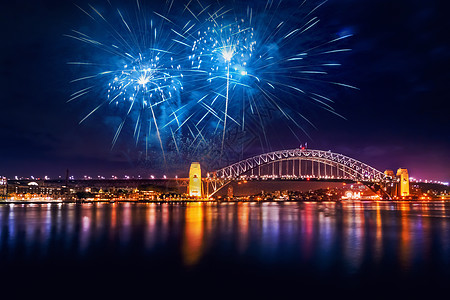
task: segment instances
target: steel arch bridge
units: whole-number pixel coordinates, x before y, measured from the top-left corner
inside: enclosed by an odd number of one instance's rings
[[[207,196],[212,196],[224,186],[234,180],[245,179],[284,179],[299,180],[304,179],[347,180],[351,181],[382,185],[389,179],[384,173],[362,162],[344,155],[327,151],[298,148],[299,149],[282,150],[259,155],[246,159],[212,172],[207,179],[210,183],[212,187],[212,193]]]

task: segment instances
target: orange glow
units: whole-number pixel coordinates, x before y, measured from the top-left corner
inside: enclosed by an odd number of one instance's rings
[[[146,239],[146,245],[149,249],[150,248],[152,247],[155,241],[156,232],[157,228],[156,229],[157,219],[156,204],[152,203],[150,203],[146,213],[147,226]]]
[[[400,261],[406,269],[408,268],[411,262],[412,251],[411,248],[410,224],[408,218],[408,214],[410,210],[409,203],[400,202],[400,207],[402,215],[401,223],[402,227],[401,231],[400,248]]]
[[[378,201],[376,204],[376,233],[375,250],[375,254],[377,259],[380,260],[382,257],[382,246],[383,242],[382,237],[382,221],[380,208],[380,204]]]
[[[202,255],[203,251],[203,237],[204,233],[203,214],[203,205],[200,203],[191,203],[187,205],[185,213],[185,233],[183,243],[183,257],[184,261],[187,266],[192,266],[196,264],[199,260]]]
[[[249,208],[248,203],[239,203],[238,207],[237,208],[238,222],[239,228],[239,246],[238,246],[240,251],[243,252],[245,251],[248,245],[249,239],[248,241],[249,221]]]
[[[314,218],[313,214],[316,207],[316,203],[313,203],[305,202],[305,207],[304,212],[302,218],[304,220],[302,225],[304,225],[305,241],[304,249],[306,257],[310,258],[313,254],[313,249],[314,227]]]

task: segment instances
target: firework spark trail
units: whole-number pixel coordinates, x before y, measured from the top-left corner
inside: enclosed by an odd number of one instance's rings
[[[112,148],[116,143],[124,127],[126,120],[136,115],[133,134],[137,144],[141,135],[145,136],[146,149],[148,150],[153,123],[156,136],[164,158],[164,143],[160,128],[164,123],[165,116],[160,115],[161,111],[172,111],[172,116],[176,123],[180,125],[179,116],[174,112],[178,109],[179,96],[183,88],[181,80],[183,76],[177,58],[173,55],[174,43],[165,34],[169,30],[167,24],[173,23],[170,19],[162,14],[155,12],[147,14],[139,0],[136,1],[135,18],[131,18],[121,10],[112,8],[112,4],[108,1],[112,11],[117,11],[112,16],[106,15],[94,6],[89,4],[89,8],[85,9],[77,5],[80,10],[98,25],[103,26],[105,33],[99,39],[75,29],[66,36],[99,49],[104,54],[99,61],[93,62],[89,61],[69,62],[68,64],[89,69],[91,73],[72,80],[73,83],[88,81],[92,84],[88,87],[83,87],[71,95],[69,102],[97,91],[107,99],[100,103],[83,118],[80,123],[86,120],[103,106],[107,104],[114,104],[118,107],[127,106],[123,119],[117,129],[112,142]],[[169,0],[167,13],[174,3]],[[149,17],[156,17],[156,23],[151,18],[149,23]],[[172,135],[173,130],[169,128]]]
[[[204,70],[208,73],[208,82],[212,83],[216,81],[225,80],[225,90],[223,94],[221,90],[212,92],[224,97],[225,105],[223,116],[219,122],[223,123],[221,150],[221,155],[223,152],[224,144],[227,128],[227,122],[230,117],[228,113],[228,109],[230,98],[230,83],[237,84],[241,83],[233,79],[230,70],[232,62],[236,56],[243,55],[245,51],[250,52],[253,45],[250,40],[250,44],[245,44],[251,39],[247,36],[243,36],[249,28],[241,28],[237,22],[226,24],[221,24],[219,20],[232,10],[225,10],[223,6],[216,11],[209,13],[203,6],[200,14],[194,14],[187,5],[186,8],[198,21],[200,16],[204,11],[207,16],[204,25],[207,28],[200,28],[196,37],[192,45],[192,54],[190,58],[193,67],[197,69],[202,69],[204,64],[206,66]],[[212,113],[210,106],[204,105],[208,108],[206,112],[200,119],[197,125],[209,114],[217,116],[218,112]],[[215,102],[218,96],[215,96],[211,104]],[[189,37],[193,37],[191,33]]]
[[[261,147],[270,147],[268,132],[271,128],[272,112],[276,112],[293,135],[298,139],[297,128],[309,137],[303,124],[316,128],[313,123],[300,108],[306,102],[312,102],[330,113],[343,117],[332,107],[333,99],[315,87],[320,84],[356,89],[353,86],[327,79],[328,69],[341,66],[333,60],[335,56],[351,49],[333,47],[352,35],[345,35],[324,40],[308,36],[321,20],[313,15],[326,1],[321,2],[309,9],[306,0],[295,6],[283,6],[284,2],[268,0],[262,8],[256,5],[243,7],[236,3],[230,8],[217,2],[203,4],[198,0],[192,0],[183,5],[181,15],[173,11],[174,1],[166,1],[166,12],[146,11],[141,2],[137,0],[135,6],[135,18],[131,18],[126,10],[115,9],[108,0],[110,7],[115,13],[111,16],[91,4],[86,8],[78,7],[91,21],[104,26],[104,35],[100,37],[77,30],[66,36],[103,51],[105,59],[73,62],[68,64],[95,71],[73,79],[73,83],[90,83],[70,95],[68,102],[74,101],[100,90],[106,99],[89,112],[80,122],[84,121],[106,104],[124,108],[124,115],[115,133],[112,143],[113,148],[127,122],[133,122],[133,135],[137,146],[141,138],[145,141],[146,156],[154,133],[165,160],[165,144],[171,140],[178,154],[184,147],[179,139],[186,134],[193,138],[186,145],[187,149],[198,151],[200,143],[209,143],[220,136],[220,157],[223,153],[228,131],[237,127],[243,132],[252,127],[252,132],[261,132]]]
[[[226,128],[228,111],[229,93],[230,74],[229,67],[230,69],[230,65],[228,62],[227,69],[227,79],[226,94],[224,119],[223,132],[222,140],[221,153],[221,157],[223,153],[224,142],[225,140]]]
[[[309,99],[325,110],[341,117],[329,103],[333,103],[332,99],[310,88],[308,82],[321,83],[349,88],[356,88],[350,85],[318,78],[329,74],[324,68],[341,66],[338,64],[329,62],[330,55],[347,52],[351,49],[330,49],[328,48],[352,35],[346,35],[328,40],[316,40],[312,46],[301,42],[305,35],[318,25],[321,19],[312,15],[328,1],[323,1],[307,10],[305,0],[293,11],[291,7],[288,14],[282,12],[282,1],[267,1],[263,11],[247,7],[244,13],[239,12],[240,7],[229,8],[222,6],[214,10],[213,5],[202,5],[200,1],[191,1],[185,5],[185,10],[194,19],[179,27],[189,30],[176,31],[180,44],[191,47],[189,58],[193,69],[205,71],[201,75],[210,85],[197,88],[210,96],[202,99],[203,114],[199,109],[191,114],[201,114],[196,118],[198,127],[202,122],[210,122],[212,117],[217,118],[214,134],[222,126],[221,153],[223,151],[229,119],[240,119],[242,123],[236,122],[244,132],[248,118],[246,114],[255,115],[259,121],[259,126],[265,140],[268,141],[263,111],[272,108],[279,112],[283,118],[301,130],[309,137],[308,133],[297,120],[298,116],[315,129],[312,122],[303,114],[296,111],[297,101],[281,101],[279,96],[284,94],[292,98]],[[277,15],[288,16],[281,20]]]

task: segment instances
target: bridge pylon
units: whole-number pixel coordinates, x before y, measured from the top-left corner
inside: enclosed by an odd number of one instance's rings
[[[398,190],[398,196],[402,197],[406,197],[410,196],[409,177],[407,169],[403,168],[399,168],[397,171],[397,176],[399,181],[398,183],[398,187],[397,192]]]
[[[202,198],[203,196],[203,188],[201,174],[201,167],[199,162],[192,162],[190,168],[189,175],[189,179],[188,192],[190,197],[195,197]]]

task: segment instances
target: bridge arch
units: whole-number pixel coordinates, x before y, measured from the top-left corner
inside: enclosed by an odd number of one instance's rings
[[[213,172],[213,177],[218,179],[227,180],[233,180],[241,178],[259,178],[263,177],[280,178],[307,178],[348,180],[366,182],[382,182],[387,179],[384,173],[362,162],[344,155],[328,151],[305,149],[298,149],[284,150],[267,153],[251,157],[228,166]],[[269,176],[266,171],[261,174],[261,169],[271,164],[273,172]],[[283,162],[287,163],[286,169],[290,168],[289,162],[291,162],[292,172],[287,171],[283,175]],[[275,171],[275,164],[278,164],[278,170]],[[254,174],[257,169],[259,174]],[[304,164],[302,168],[302,161]]]

